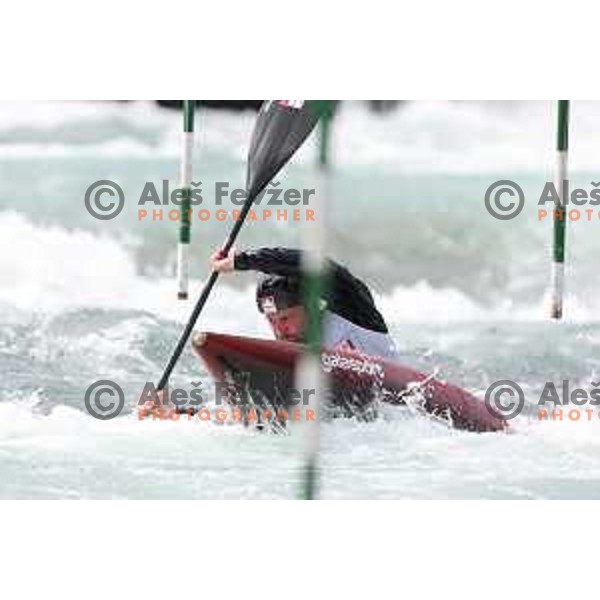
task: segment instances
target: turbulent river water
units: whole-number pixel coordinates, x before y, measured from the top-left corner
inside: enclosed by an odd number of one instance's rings
[[[403,362],[440,376],[482,397],[490,383],[504,378],[518,382],[526,393],[526,410],[514,420],[512,435],[461,433],[403,408],[386,408],[374,423],[337,419],[322,424],[320,492],[321,498],[594,498],[600,496],[599,418],[542,422],[536,418],[537,401],[547,381],[588,389],[600,380],[600,312],[596,298],[600,286],[593,260],[600,253],[599,215],[568,224],[565,321],[548,322],[542,306],[550,268],[551,221],[538,219],[537,199],[552,170],[555,116],[549,103],[417,102],[382,117],[368,112],[362,104],[344,103],[335,121],[328,207],[328,253],[368,283],[393,332]],[[115,379],[132,399],[145,381],[158,378],[192,307],[175,299],[176,222],[139,220],[137,201],[145,182],[177,181],[181,115],[144,103],[1,103],[0,112],[0,496],[6,498],[295,498],[301,478],[301,435],[265,435],[244,428],[196,422],[140,422],[127,412],[110,421],[95,420],[84,409],[84,391],[97,379]],[[242,188],[253,114],[204,110],[199,113],[193,177],[202,181],[206,210],[217,210],[210,192],[218,180]],[[240,274],[220,280],[198,325],[198,329],[269,337],[269,331],[253,304],[253,275]],[[571,154],[574,185],[587,186],[600,179],[597,165],[600,106],[586,102],[573,104]],[[232,223],[213,219],[192,224],[192,298],[201,287],[209,252],[220,245]],[[521,216],[509,221],[496,220],[486,211],[483,199],[489,185],[500,178],[517,181],[528,198]],[[88,185],[103,178],[119,182],[127,199],[123,212],[112,221],[95,220],[85,209],[83,198]],[[298,245],[298,224],[261,219],[247,224],[237,246]],[[310,140],[279,179],[285,186],[310,187],[316,148]],[[210,378],[189,350],[177,368],[173,381],[184,387]]]

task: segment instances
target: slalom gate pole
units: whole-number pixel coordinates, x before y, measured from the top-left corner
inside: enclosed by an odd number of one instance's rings
[[[328,145],[333,102],[327,100],[320,123],[320,141],[318,163],[316,171],[317,194],[314,208],[315,220],[305,222],[302,227],[302,290],[305,313],[305,350],[301,356],[296,375],[296,387],[300,390],[315,390],[309,397],[311,402],[302,408],[313,411],[312,421],[305,412],[303,443],[303,454],[302,477],[300,492],[300,499],[312,500],[316,498],[318,491],[320,439],[320,406],[326,394],[327,382],[321,366],[322,328],[322,312],[321,301],[326,283],[324,279],[326,223],[326,204],[329,193],[328,169]]]
[[[180,184],[183,195],[181,209],[181,221],[179,235],[177,266],[178,292],[178,300],[188,300],[189,276],[189,248],[191,237],[191,193],[192,171],[192,161],[194,138],[194,118],[195,100],[183,100],[183,125],[182,150],[180,168]]]
[[[319,123],[319,164],[321,168],[325,168],[329,165],[330,157],[331,131],[333,116],[336,105],[336,101],[328,101],[327,106]]]
[[[564,271],[566,232],[566,203],[568,191],[568,140],[569,118],[569,100],[558,100],[558,107],[556,157],[555,171],[554,175],[556,189],[558,193],[558,200],[555,204],[555,210],[553,222],[553,260],[551,273],[550,294],[550,315],[552,319],[561,319],[563,315]]]

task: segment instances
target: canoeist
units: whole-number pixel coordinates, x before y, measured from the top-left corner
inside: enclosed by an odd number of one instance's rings
[[[323,296],[321,302],[323,313],[323,346],[331,349],[340,348],[355,350],[365,354],[390,358],[395,357],[395,347],[384,319],[376,307],[371,292],[367,286],[344,267],[330,260],[327,264]],[[210,259],[211,268],[221,273],[250,270],[258,271],[262,274],[256,290],[256,300],[259,311],[265,315],[277,339],[298,342],[302,341],[304,317],[300,287],[301,277],[301,254],[299,250],[284,248],[262,248],[239,252],[232,251],[224,259],[220,251],[215,252]]]

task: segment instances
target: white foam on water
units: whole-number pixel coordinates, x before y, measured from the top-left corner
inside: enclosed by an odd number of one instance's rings
[[[46,227],[35,225],[22,215],[12,212],[0,214],[0,235],[11,252],[0,255],[0,303],[25,312],[43,312],[56,314],[66,310],[80,308],[129,309],[146,311],[163,318],[181,322],[187,320],[194,301],[182,302],[176,299],[176,283],[173,279],[144,277],[137,274],[131,250],[115,239],[82,230],[66,230],[56,226]],[[267,331],[255,308],[253,288],[239,290],[221,284],[217,298],[208,304],[203,321],[209,324],[211,328],[239,332],[240,319],[246,331]],[[190,287],[190,298],[196,299],[204,282],[193,280]]]
[[[460,291],[452,288],[435,288],[423,280],[410,287],[396,286],[390,294],[377,297],[377,303],[383,314],[393,323],[422,323],[434,325],[440,325],[465,322],[537,322],[548,321],[544,299],[532,304],[516,304],[506,297],[493,306],[484,306]],[[565,297],[564,306],[565,315],[563,322],[575,323],[600,322],[600,312],[581,302],[570,293]]]
[[[398,110],[382,116],[372,115],[362,103],[344,102],[334,123],[332,155],[336,164],[358,167],[374,166],[404,173],[446,173],[451,174],[551,172],[554,158],[554,141],[556,122],[556,103],[551,101],[483,102],[451,101],[421,101],[406,103]],[[574,171],[596,171],[598,144],[596,132],[600,130],[600,112],[598,103],[585,101],[571,103],[570,169]],[[310,146],[302,148],[301,157],[315,150]]]
[[[394,112],[379,117],[368,110],[365,103],[344,102],[334,122],[333,155],[336,164],[357,167],[376,166],[400,172],[424,173],[428,172],[461,174],[540,171],[548,174],[553,166],[556,105],[550,101],[487,102],[447,101],[420,101],[406,103]],[[150,102],[113,103],[109,102],[0,102],[0,158],[19,159],[30,157],[78,157],[85,156],[141,158],[158,157],[180,157],[181,112],[162,108]],[[239,162],[244,162],[255,117],[254,111],[233,112],[198,108],[196,122],[196,152],[224,155]],[[575,171],[595,171],[597,167],[597,133],[600,129],[599,102],[579,101],[571,105],[570,168]],[[298,163],[314,163],[317,136],[313,136],[300,150],[294,160]]]
[[[181,136],[182,120],[181,111],[164,109],[153,103],[144,101],[134,101],[125,103],[105,102],[0,102],[0,157],[4,159],[47,158],[117,157],[130,160],[154,158],[179,158],[181,150]],[[254,111],[234,112],[197,108],[195,123],[195,154],[207,152],[224,155],[241,162],[246,158],[247,147],[255,118]]]
[[[143,310],[177,321],[185,320],[192,307],[191,302],[182,303],[176,299],[174,279],[145,277],[137,274],[131,248],[116,239],[83,230],[68,230],[55,226],[37,226],[18,212],[0,212],[0,236],[11,251],[0,256],[0,303],[25,311],[59,312],[67,309],[88,307]],[[540,321],[544,319],[543,299],[532,305],[514,305],[508,298],[491,307],[483,306],[459,290],[448,288],[434,288],[425,279],[409,287],[397,286],[391,293],[377,298],[378,306],[391,322],[423,323],[438,324],[473,321]],[[240,290],[221,281],[216,299],[207,305],[206,316],[212,327],[223,327],[227,330],[268,332],[255,308],[252,287]],[[595,321],[600,320],[600,313],[569,295],[565,303],[565,314],[570,322]],[[195,298],[204,283],[196,279],[192,282],[190,298]]]

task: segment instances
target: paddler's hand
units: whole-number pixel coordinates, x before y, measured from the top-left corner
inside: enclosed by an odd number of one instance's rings
[[[227,256],[223,257],[222,250],[218,250],[211,255],[210,260],[210,267],[215,271],[221,273],[228,273],[234,271],[235,265],[234,266],[235,249],[231,249]]]
[[[164,406],[164,399],[165,389],[161,390],[157,390],[154,398],[147,399],[142,403],[142,395],[138,396],[135,402],[134,411],[138,419],[142,419],[152,414],[155,409],[158,409]]]

